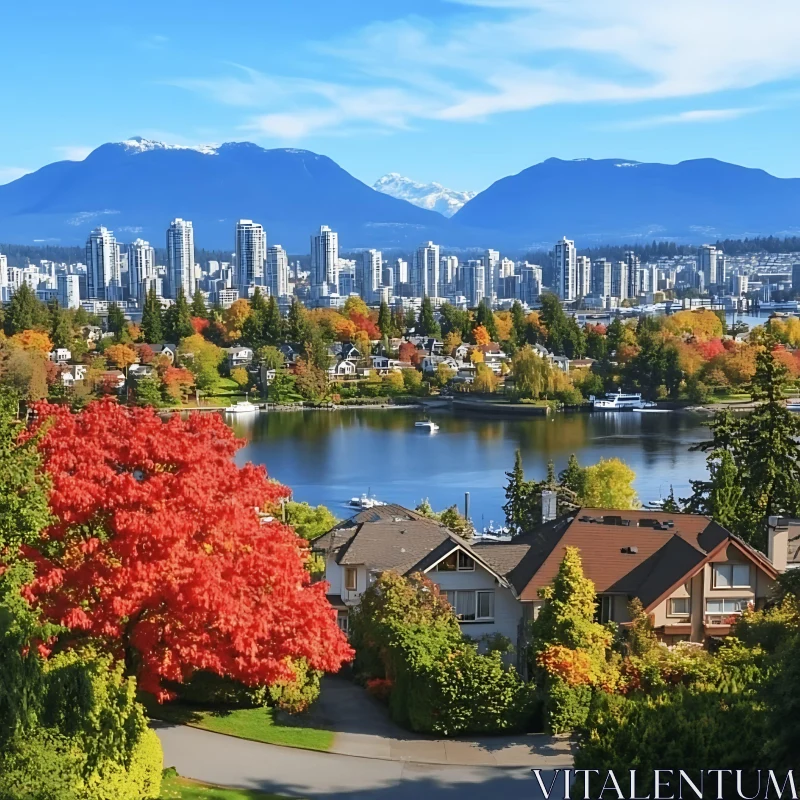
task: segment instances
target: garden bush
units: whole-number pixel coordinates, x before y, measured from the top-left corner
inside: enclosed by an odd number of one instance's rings
[[[309,668],[307,661],[303,658],[299,658],[292,663],[295,673],[295,680],[278,681],[269,686],[269,695],[271,703],[287,713],[294,714],[303,713],[318,698],[320,690],[320,680],[322,675],[320,671]]]
[[[543,693],[543,710],[545,726],[549,732],[555,734],[568,732],[585,724],[589,711],[593,695],[592,687],[588,685],[570,685],[565,681],[558,678],[549,678],[546,684],[546,689]]]

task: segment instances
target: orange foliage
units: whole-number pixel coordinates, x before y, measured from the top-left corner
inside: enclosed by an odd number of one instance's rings
[[[137,362],[139,357],[137,351],[132,346],[123,344],[116,344],[107,348],[104,354],[108,362],[119,369],[126,370],[128,367]]]
[[[164,372],[163,377],[165,388],[170,397],[176,400],[180,400],[183,394],[187,392],[194,384],[194,375],[186,368],[169,366]]]
[[[375,321],[371,317],[362,315],[356,312],[351,312],[350,319],[355,325],[357,329],[365,332],[370,340],[381,340],[381,333]]]
[[[399,347],[398,354],[399,360],[405,362],[413,363],[414,356],[417,352],[417,348],[410,342],[403,342]]]
[[[480,346],[489,344],[491,340],[490,334],[484,326],[478,326],[474,329],[473,333],[475,340],[476,345]]]
[[[12,336],[9,341],[11,345],[18,347],[24,351],[37,350],[46,354],[53,350],[53,345],[48,333],[36,330],[28,329]]]
[[[562,645],[552,645],[538,655],[537,663],[549,673],[562,679],[570,686],[585,685],[591,685],[596,681],[592,661],[589,655],[583,651],[570,649]]]
[[[699,341],[695,343],[695,347],[705,361],[709,361],[726,351],[722,341],[723,340],[717,338],[706,341]]]
[[[494,315],[498,341],[502,342],[510,340],[513,323],[511,319],[510,312],[506,311],[502,311],[497,313]]]
[[[196,334],[202,334],[208,328],[210,324],[209,320],[201,317],[192,317],[191,322]]]
[[[351,342],[355,337],[357,330],[355,323],[348,319],[337,315],[340,318],[336,321],[335,328],[335,335],[337,340],[343,342]]]

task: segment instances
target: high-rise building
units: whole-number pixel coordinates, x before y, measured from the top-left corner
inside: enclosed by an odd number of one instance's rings
[[[382,268],[381,279],[381,285],[388,290],[390,298],[394,292],[394,270],[392,266],[387,264]]]
[[[333,231],[327,226],[323,225],[317,234],[311,235],[311,281],[312,295],[318,297],[339,292],[339,256],[338,233]]]
[[[266,281],[270,294],[277,298],[289,295],[289,269],[288,256],[282,245],[275,245],[267,248],[266,255]]]
[[[611,296],[616,298],[621,301],[628,298],[628,289],[629,285],[628,270],[628,264],[624,261],[613,262],[611,274]]]
[[[10,299],[10,284],[8,270],[7,256],[0,254],[0,302],[8,302]]]
[[[629,251],[624,254],[624,262],[626,266],[627,284],[625,298],[635,298],[638,294],[638,289],[637,282],[639,278],[640,260],[634,251]]]
[[[484,289],[484,298],[491,299],[496,296],[499,282],[500,258],[500,254],[497,250],[487,249],[483,257],[484,275],[485,284]]]
[[[442,256],[440,260],[440,288],[438,292],[439,296],[444,296],[453,291],[456,280],[459,262],[457,256]]]
[[[394,272],[394,286],[397,287],[402,284],[409,284],[409,267],[408,262],[402,259],[398,258],[395,263],[393,268]]]
[[[416,296],[437,296],[439,289],[440,246],[430,241],[421,245],[417,250],[414,257],[411,281]]]
[[[598,258],[592,264],[592,294],[601,297],[607,297],[612,295],[612,264],[610,260],[606,258]]]
[[[87,289],[88,299],[94,299],[112,301],[122,300],[122,292],[120,268],[119,246],[112,232],[101,226],[92,231],[87,239],[86,250],[87,272]]]
[[[592,293],[591,278],[591,274],[592,264],[591,259],[587,256],[576,256],[576,297],[580,298],[588,295]]]
[[[68,309],[78,309],[81,303],[80,292],[80,276],[77,274],[59,274],[57,277],[57,294],[59,306]]]
[[[519,287],[519,300],[525,304],[532,305],[538,301],[541,294],[542,276],[542,270],[540,266],[531,264],[525,262],[519,267],[518,272],[520,278]]]
[[[747,296],[749,289],[749,280],[748,275],[740,273],[733,274],[733,295],[738,297]],[[793,278],[795,271],[800,272],[800,264],[795,264],[793,267]]]
[[[484,298],[485,280],[485,264],[484,260],[469,260],[466,265],[461,265],[461,270],[463,278],[463,290],[468,306],[474,308],[478,306]]]
[[[144,300],[142,289],[144,281],[156,278],[155,253],[154,249],[148,242],[137,238],[128,248],[128,295],[131,300],[138,302]]]
[[[368,303],[374,303],[379,301],[378,295],[381,285],[382,253],[374,249],[363,251],[361,259],[357,264],[356,275],[356,288],[359,295]]]
[[[241,297],[248,297],[248,288],[252,285],[264,285],[264,268],[267,249],[266,236],[263,226],[250,220],[242,219],[236,224],[235,235],[236,284]]]
[[[715,246],[709,245],[703,245],[698,249],[697,260],[697,269],[703,273],[705,287],[708,288],[719,283],[718,266],[718,256],[720,253]]]
[[[564,238],[557,242],[553,251],[554,283],[555,294],[561,299],[567,301],[572,301],[576,298],[577,280],[576,251],[574,241]]]
[[[792,267],[792,291],[796,294],[800,294],[800,263],[795,262]]]
[[[182,289],[186,298],[191,300],[196,288],[194,257],[194,244],[193,227],[191,221],[176,218],[171,223],[167,231],[167,291],[170,298],[177,298],[178,290]]]

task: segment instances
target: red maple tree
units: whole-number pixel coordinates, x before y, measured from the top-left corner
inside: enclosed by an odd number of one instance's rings
[[[35,564],[35,578],[25,595],[50,618],[68,627],[74,637],[88,636],[125,660],[130,671],[138,675],[140,687],[163,700],[170,697],[161,680],[183,682],[196,670],[206,670],[256,686],[294,677],[293,660],[303,656],[312,668],[334,672],[353,655],[325,596],[326,583],[310,583],[307,545],[288,527],[259,513],[289,495],[287,488],[269,480],[263,467],[235,465],[233,457],[241,444],[218,415],[173,416],[165,422],[151,409],[125,408],[113,400],[102,400],[75,414],[65,407],[40,402],[29,435],[37,435],[44,468],[52,480],[50,503],[55,522],[46,530],[41,547],[26,553]]]

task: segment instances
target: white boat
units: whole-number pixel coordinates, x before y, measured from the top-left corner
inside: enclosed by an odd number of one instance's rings
[[[620,391],[616,393],[607,393],[604,398],[589,397],[594,409],[603,410],[637,410],[656,407],[654,403],[643,400],[640,393],[632,394],[624,394]]]
[[[236,414],[254,413],[259,410],[257,405],[253,404],[246,400],[237,402],[236,404],[225,409],[225,413]]]
[[[786,409],[790,411],[800,411],[800,401],[796,400],[787,401],[786,405]]]
[[[427,430],[429,432],[433,433],[439,430],[439,426],[435,423],[429,420],[419,421],[415,422],[415,427]]]
[[[350,507],[357,508],[362,510],[369,509],[379,506],[385,506],[386,502],[380,501],[373,497],[369,497],[367,494],[363,494],[359,497],[355,497],[351,498],[348,504]]]

